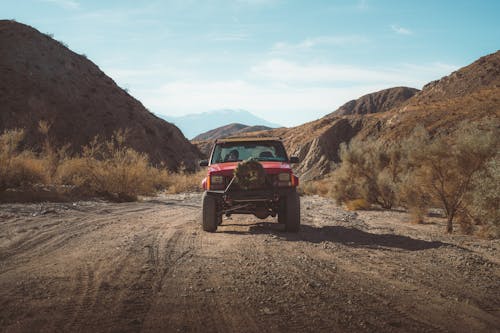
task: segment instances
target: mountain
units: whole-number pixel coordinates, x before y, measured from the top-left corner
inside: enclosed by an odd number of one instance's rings
[[[272,128],[265,126],[250,126],[242,124],[237,123],[233,123],[228,125],[222,126],[217,128],[198,135],[191,140],[194,141],[213,140],[217,139],[232,136],[237,136],[235,135],[246,133],[258,131],[271,130]]]
[[[418,124],[425,127],[434,135],[446,135],[454,131],[459,123],[465,122],[472,123],[485,122],[496,123],[500,122],[500,50],[492,54],[482,57],[476,61],[438,80],[426,84],[423,89],[400,106],[381,116],[378,120],[380,124],[378,138],[390,142],[406,135]],[[364,138],[371,134],[367,130],[361,133]]]
[[[339,115],[334,112],[322,119],[283,131],[276,130],[268,135],[282,135],[291,153],[299,156],[303,162],[297,167],[304,179],[318,178],[327,173],[339,162],[338,150],[341,142],[348,142],[354,138],[367,141],[379,140],[389,145],[407,137],[417,125],[423,126],[434,136],[449,136],[462,122],[475,123],[483,122],[500,124],[500,51],[484,57],[471,64],[424,86],[422,90],[405,100],[402,99],[387,111],[369,114]],[[384,99],[372,98],[380,103]],[[376,108],[383,110],[382,103]],[[311,133],[306,136],[300,133]]]
[[[272,123],[266,120],[256,116],[245,110],[239,110],[223,109],[221,110],[215,110],[202,113],[185,115],[185,116],[176,117],[162,116],[166,120],[173,123],[180,128],[187,138],[193,138],[197,135],[222,126],[232,123],[237,123],[246,124],[249,126],[259,125],[274,128],[282,126]]]
[[[446,136],[452,134],[461,123],[490,123],[500,128],[500,51],[481,58],[471,64],[426,85],[419,91],[409,88],[398,87],[363,96],[320,119],[293,128],[281,128],[251,134],[262,136],[278,136],[282,137],[290,155],[298,156],[301,161],[295,169],[303,181],[318,178],[330,172],[339,161],[338,151],[341,143],[350,141],[355,138],[362,141],[380,140],[388,145],[399,142],[410,134],[417,125],[424,126],[432,136]],[[387,107],[389,99],[382,96],[397,96]],[[202,149],[206,149],[203,143],[197,144]],[[410,93],[400,93],[406,91]]]
[[[397,107],[417,93],[419,90],[414,88],[404,87],[396,87],[379,91],[379,92],[368,94],[361,97],[356,100],[351,100],[339,108],[332,114],[336,115],[353,115],[357,114],[359,115],[376,113],[388,111],[395,107]]]
[[[61,146],[70,142],[72,151],[77,151],[98,135],[102,138],[109,138],[116,129],[129,129],[128,144],[137,151],[147,153],[154,164],[162,162],[173,170],[182,162],[189,167],[194,167],[199,151],[186,139],[178,128],[148,112],[142,104],[131,96],[84,56],[75,53],[59,42],[26,25],[14,21],[0,20],[0,132],[13,128],[24,128],[26,132],[24,145],[35,150],[40,149],[41,136],[37,129],[39,121],[44,120],[51,124],[50,134],[55,146]]]
[[[338,151],[340,144],[353,138],[368,123],[361,115],[378,113],[387,111],[390,107],[399,106],[418,91],[417,89],[402,87],[397,87],[365,95],[356,100],[348,102],[335,111],[320,119],[298,126],[290,128],[280,128],[272,130],[251,133],[251,135],[264,136],[275,136],[282,137],[287,148],[289,155],[298,156],[302,162],[295,167],[296,172],[305,180],[317,178],[329,172],[333,163],[339,162]],[[207,156],[212,145],[211,141],[196,142],[198,148]]]

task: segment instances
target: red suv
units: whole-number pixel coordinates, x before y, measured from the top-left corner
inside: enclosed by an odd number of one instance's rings
[[[208,172],[202,183],[204,191],[202,199],[202,220],[203,230],[210,232],[215,232],[221,223],[223,215],[229,216],[233,214],[252,214],[261,219],[278,215],[278,222],[284,224],[287,232],[298,232],[300,227],[300,199],[296,190],[299,183],[299,178],[292,173],[291,164],[300,162],[297,157],[288,157],[282,142],[280,138],[233,138],[216,140],[209,160],[200,161],[200,166],[208,166]]]

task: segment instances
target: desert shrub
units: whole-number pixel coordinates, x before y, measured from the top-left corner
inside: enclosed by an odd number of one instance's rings
[[[136,200],[138,195],[150,195],[161,190],[171,193],[198,191],[205,172],[189,173],[182,163],[176,172],[172,172],[161,166],[155,167],[151,166],[147,155],[139,153],[125,145],[127,133],[122,130],[114,133],[111,139],[102,143],[97,137],[88,145],[83,148],[83,152],[81,157],[64,160],[58,167],[56,180],[60,184],[72,185],[78,187],[80,191],[89,194],[100,194],[121,201]]]
[[[64,160],[58,167],[55,177],[53,179],[56,184],[65,185],[72,185],[76,187],[81,191],[89,195],[92,191],[92,182],[93,178],[89,171],[89,160],[81,157],[75,157],[68,159]]]
[[[24,131],[20,130],[8,130],[3,133],[0,137],[0,190],[8,188],[11,184],[13,175],[11,174],[13,169],[13,162],[18,154],[17,149],[20,143],[24,136]]]
[[[368,203],[365,199],[359,198],[361,199],[348,200],[350,201],[345,202],[345,206],[347,210],[355,211],[356,210],[366,210],[371,208],[371,206],[369,202]]]
[[[471,225],[482,225],[484,236],[496,238],[500,237],[500,202],[499,198],[500,188],[500,153],[498,153],[487,162],[485,169],[477,173],[473,179],[471,189],[464,198],[464,207],[463,212],[467,219],[462,218],[461,224],[465,221]]]
[[[340,157],[342,162],[339,168],[335,170],[332,176],[333,181],[332,194],[335,199],[339,203],[362,198],[370,204],[377,204],[384,208],[389,209],[397,202],[398,183],[402,173],[403,168],[401,163],[403,156],[399,146],[388,147],[380,143],[375,142],[369,143],[354,140],[348,145],[342,144],[340,150]]]
[[[201,191],[201,183],[202,179],[206,176],[206,170],[202,170],[197,172],[193,173],[186,171],[180,171],[175,173],[171,172],[164,172],[162,177],[164,177],[163,184],[167,193],[175,193],[192,192],[196,192]]]
[[[44,163],[47,176],[49,182],[52,182],[55,175],[60,164],[64,161],[69,158],[68,151],[71,144],[67,144],[59,148],[55,147],[50,136],[50,132],[51,124],[45,121],[40,121],[38,124],[38,131],[42,134],[43,138],[42,152],[39,155],[40,159],[42,159]]]
[[[447,231],[452,233],[454,220],[458,215],[461,231],[468,233],[473,232],[475,225],[483,225],[491,233],[498,233],[499,207],[498,201],[500,170],[498,153],[500,146],[499,126],[493,123],[489,125],[481,124],[475,125],[461,124],[453,134],[443,138],[438,137],[432,138],[423,127],[417,127],[407,139],[389,147],[377,142],[365,143],[354,140],[349,145],[341,144],[340,155],[342,163],[332,174],[333,183],[331,193],[338,203],[348,203],[361,198],[370,204],[377,204],[384,208],[391,208],[395,203],[407,207],[416,223],[422,223],[429,207],[441,207],[447,215]]]
[[[446,213],[447,219],[447,231],[451,233],[453,229],[453,220],[464,207],[464,199],[473,188],[473,180],[485,170],[490,159],[492,159],[499,147],[497,134],[492,130],[483,130],[466,125],[462,125],[449,139],[437,138],[427,144],[422,144],[414,147],[409,156],[410,164],[416,166],[413,175],[421,191],[429,193],[433,202],[440,205]]]
[[[25,152],[12,159],[10,164],[11,168],[5,175],[5,181],[3,189],[9,188],[28,187],[37,184],[48,184],[44,162],[29,152]]]
[[[423,223],[427,214],[428,210],[431,205],[431,198],[429,194],[422,188],[415,177],[414,178],[410,169],[409,172],[403,177],[400,185],[399,186],[399,201],[401,205],[407,208],[410,214],[413,223],[419,224]]]
[[[91,195],[99,195],[120,201],[136,200],[139,195],[151,195],[157,191],[164,190],[170,193],[176,193],[200,190],[200,185],[205,172],[193,173],[188,172],[182,163],[176,172],[169,171],[162,165],[155,167],[150,164],[148,156],[132,149],[126,145],[127,131],[116,131],[109,140],[102,140],[97,137],[90,143],[82,149],[82,154],[71,157],[67,152],[69,145],[56,149],[50,138],[50,124],[42,121],[39,125],[39,131],[43,137],[41,153],[37,154],[30,151],[18,151],[19,146],[24,137],[24,130],[9,130],[0,135],[0,192],[9,188],[27,187],[37,184],[69,185],[73,187],[76,191],[86,196]]]
[[[300,183],[298,190],[300,195],[318,195],[326,197],[330,195],[331,185],[332,181],[331,176],[326,176],[325,178],[314,180],[305,181]]]
[[[124,131],[118,131],[113,134],[111,139],[100,144],[98,138],[95,138],[92,143],[84,147],[81,159],[70,162],[68,160],[61,169],[59,179],[99,194],[105,195],[121,201],[125,201],[136,200],[138,195],[145,195],[152,194],[155,189],[154,182],[157,171],[150,164],[147,155],[139,153],[125,145],[127,133]]]
[[[18,149],[20,143],[24,137],[24,131],[17,129],[5,131],[0,137],[0,191],[10,188],[14,188],[24,186],[29,186],[38,183],[46,183],[46,175],[43,162],[32,153],[28,151],[23,152],[19,152]]]

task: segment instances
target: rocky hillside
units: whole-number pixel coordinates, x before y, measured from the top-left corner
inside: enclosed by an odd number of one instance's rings
[[[453,132],[461,122],[480,122],[500,124],[500,51],[481,58],[470,65],[458,70],[443,78],[425,85],[422,90],[416,93],[405,101],[401,100],[388,111],[364,115],[350,115],[338,116],[335,112],[320,120],[294,128],[282,133],[291,151],[300,156],[303,161],[299,169],[305,179],[316,178],[331,170],[332,164],[339,161],[338,154],[339,143],[346,142],[355,137],[361,140],[381,140],[390,144],[398,141],[410,134],[415,126],[421,125],[428,129],[434,136],[446,136]],[[312,138],[303,137],[298,139],[299,134],[313,131]],[[370,98],[381,103],[383,99]]]
[[[428,129],[434,136],[446,136],[453,132],[460,123],[465,122],[472,123],[476,122],[493,123],[500,127],[500,51],[481,58],[468,66],[458,70],[443,78],[425,85],[420,92],[415,89],[398,87],[366,95],[357,100],[349,102],[334,112],[320,119],[292,128],[281,128],[269,131],[252,133],[252,135],[282,136],[290,154],[298,156],[302,161],[295,169],[305,181],[323,176],[334,168],[334,164],[339,162],[338,150],[341,143],[356,138],[363,140],[382,140],[390,144],[398,141],[410,134],[415,126],[421,125]],[[200,143],[199,147],[206,150],[211,144]]]
[[[194,141],[213,140],[221,138],[232,136],[236,136],[240,134],[251,132],[260,131],[271,130],[271,127],[257,125],[255,126],[250,126],[238,123],[233,123],[228,125],[222,126],[217,128],[198,135],[191,140]]]
[[[148,154],[154,163],[164,162],[169,168],[176,168],[182,161],[188,166],[194,166],[196,160],[199,156],[199,150],[188,141],[177,127],[153,115],[138,101],[131,96],[84,56],[74,53],[61,43],[42,33],[28,26],[10,20],[0,20],[0,132],[12,128],[25,128],[27,135],[24,144],[36,150],[40,148],[40,135],[37,129],[38,123],[41,119],[50,123],[52,140],[58,147],[70,142],[73,151],[77,151],[96,136],[110,137],[116,129],[129,129],[129,137],[128,144],[135,149]]]
[[[377,120],[379,124],[378,136],[382,139],[390,142],[406,135],[418,124],[425,126],[433,135],[447,135],[455,129],[459,123],[466,122],[471,123],[475,122],[496,123],[500,122],[500,50],[492,54],[482,57],[473,63],[454,72],[449,75],[425,85],[422,90],[399,107],[395,108],[390,112],[379,115]],[[363,138],[369,136],[371,130],[362,131]]]
[[[388,111],[399,106],[418,92],[420,90],[407,87],[396,87],[394,88],[386,89],[378,92],[365,95],[355,100],[352,100],[343,105],[330,115],[336,116],[345,115],[360,115],[376,113]]]

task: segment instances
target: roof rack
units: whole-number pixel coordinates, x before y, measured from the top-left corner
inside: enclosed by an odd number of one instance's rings
[[[234,138],[226,138],[216,139],[215,141],[216,143],[225,142],[242,142],[261,141],[280,141],[283,139],[280,137],[236,137]]]

